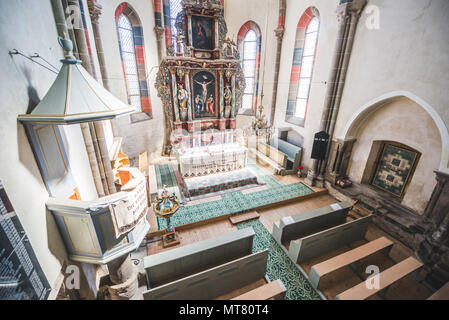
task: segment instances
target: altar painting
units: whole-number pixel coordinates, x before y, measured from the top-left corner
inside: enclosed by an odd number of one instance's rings
[[[196,16],[192,16],[192,35],[193,47],[197,49],[204,50],[214,50],[213,35],[213,30],[214,20],[209,17]]]
[[[200,71],[193,76],[193,99],[194,113],[195,119],[204,118],[216,118],[218,114],[217,110],[216,87],[216,81],[214,76],[212,73],[205,71]]]

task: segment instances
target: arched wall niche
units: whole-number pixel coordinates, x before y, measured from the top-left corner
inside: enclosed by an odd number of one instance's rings
[[[394,101],[402,98],[406,98],[418,105],[432,118],[439,132],[442,148],[440,162],[438,170],[449,174],[449,132],[445,124],[438,113],[425,101],[412,93],[405,91],[394,91],[381,96],[368,102],[356,111],[346,125],[343,132],[342,140],[349,140],[357,137],[357,134],[360,128],[370,116],[383,107]]]
[[[404,95],[393,95],[376,100],[371,104],[363,107],[356,112],[346,127],[344,133],[344,140],[356,139],[352,152],[347,171],[350,178],[357,183],[369,183],[367,176],[367,171],[373,170],[375,159],[379,157],[381,150],[373,151],[379,142],[393,142],[417,151],[420,155],[414,171],[402,197],[397,199],[404,205],[421,214],[423,213],[435,186],[434,170],[447,169],[447,162],[443,151],[445,144],[445,139],[448,139],[447,130],[437,114],[429,111],[428,107],[424,107],[416,100]],[[441,121],[440,125],[435,121],[435,117]]]

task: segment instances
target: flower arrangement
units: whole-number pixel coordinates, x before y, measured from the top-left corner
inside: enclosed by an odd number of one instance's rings
[[[303,166],[299,166],[297,169],[297,175],[299,178],[302,177],[302,172],[304,169],[304,167]]]

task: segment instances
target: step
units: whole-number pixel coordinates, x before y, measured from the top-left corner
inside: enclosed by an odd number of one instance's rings
[[[348,212],[348,216],[353,219],[356,220],[362,217],[355,212],[351,210],[351,211]]]
[[[364,208],[360,205],[356,204],[355,206],[354,204],[354,210],[358,211],[358,212],[364,216],[372,215],[374,211],[368,210]]]
[[[257,219],[259,219],[260,215],[256,211],[252,211],[252,212],[231,217],[229,219],[233,225],[239,224],[245,222]]]

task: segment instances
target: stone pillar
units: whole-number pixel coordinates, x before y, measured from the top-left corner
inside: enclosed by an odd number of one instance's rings
[[[104,53],[99,26],[99,18],[102,12],[102,6],[96,2],[98,0],[88,0],[88,6],[94,37],[99,65],[101,74],[100,75],[104,88],[111,92],[108,73],[107,71]],[[118,136],[118,133],[116,119],[110,120],[112,129],[114,136]]]
[[[328,170],[326,173],[326,180],[332,182],[330,183],[335,184],[338,179],[347,175],[347,171],[353,147],[356,140],[354,139],[346,140],[336,139],[331,142],[331,146],[329,156],[329,161]]]
[[[416,254],[422,261],[425,265],[425,268],[428,273],[426,277],[426,282],[436,289],[440,288],[444,284],[449,281],[449,174],[437,171],[436,176],[437,184],[433,192],[430,200],[427,206],[422,220],[419,224],[421,228],[426,228],[424,234],[415,235],[416,250]]]
[[[345,78],[351,54],[353,42],[359,18],[362,11],[367,2],[366,0],[360,0],[356,1],[350,1],[339,5],[337,10],[338,14],[338,27],[337,36],[327,88],[325,104],[319,131],[324,131],[328,133],[332,139],[334,128],[340,105],[341,98],[345,83]],[[326,159],[321,161],[317,160],[313,160],[313,165],[307,176],[306,181],[311,184],[316,185],[320,187],[324,187],[324,175],[326,170],[328,157],[331,144],[329,144]]]
[[[275,31],[277,42],[276,56],[275,67],[274,80],[272,101],[271,108],[270,122],[273,127],[274,124],[275,113],[276,105],[278,88],[280,67],[280,63],[282,48],[283,38],[285,30],[285,24],[286,4],[286,0],[279,0],[279,23],[277,28]]]
[[[84,30],[82,23],[81,16],[81,11],[78,0],[67,0],[68,8],[75,10],[74,11],[74,20],[76,20],[72,22],[72,27],[75,37],[78,50],[79,58],[81,59],[83,67],[90,73],[88,74],[94,75],[92,67],[91,59],[89,54]]]
[[[165,30],[162,23],[162,0],[153,0],[153,8],[155,16],[155,26],[154,30],[156,35],[158,54],[158,61],[161,62],[163,57],[163,51],[164,41],[163,36],[165,32]]]
[[[112,285],[108,286],[109,298],[112,300],[131,300],[144,299],[141,295],[138,290],[138,277],[139,273],[137,268],[132,262],[129,254],[115,259],[107,264],[109,272],[109,278]]]

